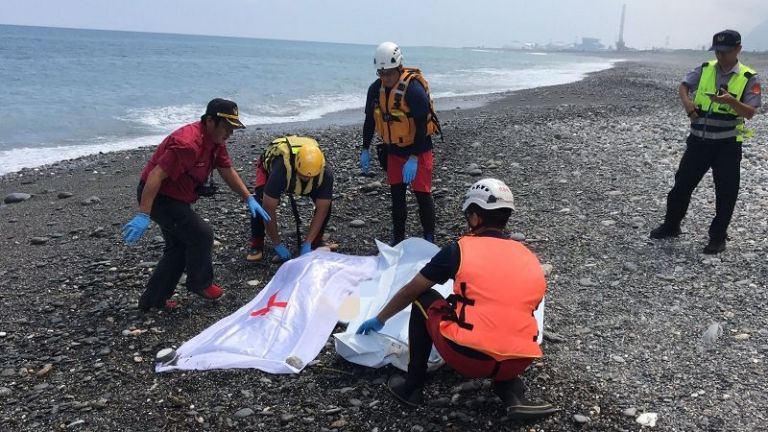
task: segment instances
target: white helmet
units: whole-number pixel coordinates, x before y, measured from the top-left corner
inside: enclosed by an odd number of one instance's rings
[[[398,45],[392,42],[383,42],[377,47],[374,58],[374,63],[376,70],[397,68],[402,65],[403,56]]]
[[[466,211],[470,204],[476,204],[483,209],[490,210],[505,208],[514,209],[514,201],[512,192],[505,183],[500,180],[491,178],[487,178],[478,181],[470,187],[465,196],[465,200],[462,206],[462,211]]]

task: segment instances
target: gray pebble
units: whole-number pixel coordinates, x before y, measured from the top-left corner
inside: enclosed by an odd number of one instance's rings
[[[352,220],[349,225],[352,227],[356,227],[357,228],[365,226],[365,222],[364,221],[359,219],[354,219],[356,220]]]
[[[626,270],[633,272],[637,271],[639,268],[637,265],[631,262],[626,262],[624,263],[623,264],[623,268]]]
[[[632,407],[624,410],[622,412],[623,415],[629,417],[635,417],[637,414],[637,408]]]
[[[73,194],[69,192],[61,192],[56,196],[60,199],[64,199],[69,198],[73,196]]]
[[[43,245],[47,243],[50,239],[51,238],[45,237],[32,237],[29,242],[33,245]]]
[[[584,424],[590,421],[589,417],[580,414],[576,414],[573,416],[573,420],[578,424]]]
[[[526,238],[525,234],[524,234],[520,232],[515,232],[510,235],[510,239],[517,241],[524,241]]]
[[[383,184],[379,181],[375,181],[370,183],[369,183],[361,187],[361,191],[364,192],[369,192],[374,191],[381,188]]]
[[[5,398],[11,395],[12,394],[12,390],[10,388],[4,387],[0,387],[0,398]]]
[[[74,421],[66,425],[66,428],[69,429],[74,428],[80,425],[85,424],[85,421],[81,419]]]
[[[249,408],[243,408],[235,412],[233,416],[236,418],[245,418],[254,414],[254,413],[253,409]]]
[[[101,199],[99,197],[95,196],[91,196],[81,201],[81,205],[86,206],[101,203]]]
[[[31,198],[33,196],[31,195],[26,193],[22,193],[16,192],[17,193],[12,193],[8,195],[4,198],[4,203],[9,204],[17,203],[25,201]]]
[[[543,339],[550,342],[557,343],[565,342],[565,337],[556,333],[551,331],[545,330],[543,334]]]

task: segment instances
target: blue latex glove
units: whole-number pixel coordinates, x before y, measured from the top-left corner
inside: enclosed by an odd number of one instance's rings
[[[253,195],[250,195],[246,202],[252,217],[255,218],[258,213],[265,222],[269,222],[271,219],[268,213],[258,203]]]
[[[360,156],[360,166],[363,173],[367,173],[369,169],[370,161],[370,153],[369,149],[363,148],[361,153]]]
[[[413,157],[409,157],[408,161],[404,165],[402,174],[404,183],[409,184],[415,179],[417,171],[417,158]]]
[[[146,231],[150,223],[150,216],[144,213],[137,213],[123,228],[122,234],[125,242],[130,245],[138,241]]]
[[[301,247],[300,251],[300,255],[304,255],[311,252],[312,250],[312,246],[311,242],[304,242]]]
[[[282,243],[277,245],[273,248],[275,252],[282,261],[286,261],[290,259],[291,259],[291,253]]]
[[[367,334],[371,331],[379,331],[383,328],[384,324],[375,317],[367,320],[362,323],[357,330],[355,334]]]

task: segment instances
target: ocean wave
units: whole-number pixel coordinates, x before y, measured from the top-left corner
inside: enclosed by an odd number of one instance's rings
[[[250,110],[241,113],[241,117],[246,125],[259,125],[306,121],[318,119],[328,114],[351,109],[362,108],[365,103],[365,94],[363,90],[359,94],[317,95],[302,99],[294,99],[278,104],[268,104],[259,106],[257,110]]]
[[[610,68],[618,61],[608,60],[604,62],[576,63],[561,65],[554,67],[539,66],[523,70],[517,69],[490,68],[460,69],[450,74],[434,74],[428,77],[434,98],[486,95],[488,94],[501,93],[537,87],[565,84],[581,80],[590,73]],[[450,90],[433,91],[440,88]]]
[[[116,117],[116,119],[137,124],[156,132],[166,132],[177,128],[192,121],[200,116],[205,110],[205,105],[193,104],[186,104],[182,105],[177,105],[161,107],[150,107],[134,108],[128,109],[124,115]]]
[[[240,104],[240,119],[247,126],[307,121],[321,118],[327,114],[350,109],[360,108],[364,106],[365,96],[362,91],[358,94],[326,95],[316,95],[302,99],[291,99],[282,103],[258,104],[251,106],[247,104]],[[138,108],[130,109],[124,114],[116,119],[140,125],[149,131],[154,132],[167,133],[193,121],[198,118],[205,109],[205,105],[187,104],[153,108]]]
[[[34,168],[60,161],[98,153],[119,151],[159,144],[165,136],[161,135],[146,136],[112,141],[100,137],[96,143],[70,146],[55,146],[30,148],[26,147],[0,151],[0,175],[26,168]]]

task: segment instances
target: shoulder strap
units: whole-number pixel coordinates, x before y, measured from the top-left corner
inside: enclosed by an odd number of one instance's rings
[[[418,69],[404,68],[405,75],[398,83],[394,90],[394,109],[400,110],[401,102],[407,92],[408,86],[415,75],[420,73]]]

